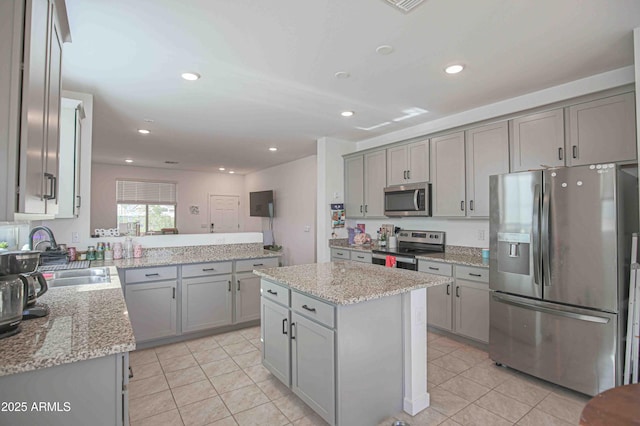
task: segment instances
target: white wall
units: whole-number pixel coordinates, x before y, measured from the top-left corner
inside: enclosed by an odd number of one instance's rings
[[[356,143],[325,137],[317,140],[317,169],[318,177],[317,200],[317,242],[316,246],[317,262],[326,262],[330,260],[330,252],[327,241],[331,236],[332,232],[330,216],[330,204],[344,203],[344,165],[342,155],[355,151]],[[335,230],[338,238],[347,238],[347,232],[345,228],[339,228]]]
[[[242,210],[244,201],[244,176],[236,175],[141,167],[121,166],[105,164],[93,163],[92,189],[94,196],[91,205],[91,222],[90,229],[101,228],[112,228],[117,227],[116,208],[116,180],[121,178],[166,181],[177,182],[177,201],[178,205],[176,215],[177,228],[181,234],[209,233],[209,221],[208,204],[209,194],[222,195],[236,195],[240,197],[241,209],[239,214],[240,230],[243,230],[243,217]],[[193,205],[199,206],[199,215],[190,214],[189,207]]]
[[[275,217],[273,221],[274,236],[276,244],[283,246],[283,265],[290,265],[314,263],[316,256],[315,248],[316,244],[316,220],[315,222],[317,185],[316,178],[316,155],[305,158],[246,175],[245,180],[245,192],[241,203],[244,207],[246,231],[262,231],[268,229],[268,218],[249,217],[249,192],[269,190],[274,190]]]

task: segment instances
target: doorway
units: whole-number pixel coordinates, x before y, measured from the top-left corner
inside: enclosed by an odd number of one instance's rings
[[[239,196],[217,195],[209,195],[209,231],[212,233],[222,233],[237,232],[240,230],[239,217]]]

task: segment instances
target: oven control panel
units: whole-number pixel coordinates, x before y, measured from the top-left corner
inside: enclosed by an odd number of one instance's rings
[[[408,230],[403,230],[398,233],[398,241],[415,242],[421,243],[438,244],[444,244],[445,237],[445,233],[440,231],[430,231]]]

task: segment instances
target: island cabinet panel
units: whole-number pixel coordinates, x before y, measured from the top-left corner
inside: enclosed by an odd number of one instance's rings
[[[129,353],[122,353],[30,371],[0,377],[0,401],[7,403],[26,403],[26,410],[0,411],[0,425],[54,426],[86,425],[99,426],[116,426],[129,425],[128,412],[128,380]],[[48,408],[39,404],[48,404]]]
[[[261,333],[263,346],[262,359],[264,366],[326,421],[331,425],[376,425],[393,413],[399,413],[403,407],[403,350],[402,295],[395,295],[348,305],[337,305],[262,278],[261,323]]]
[[[230,324],[232,319],[232,288],[231,275],[227,274],[213,276],[182,279],[182,332],[189,332],[201,330]]]
[[[128,312],[137,342],[142,342],[177,335],[176,295],[177,281],[170,280],[148,283],[130,284],[125,286],[125,295]]]
[[[306,403],[324,419],[330,423],[334,422],[336,401],[335,396],[335,370],[334,333],[333,329],[325,327],[310,320],[297,313],[293,312],[291,316],[291,348],[292,364],[291,387],[294,393]]]
[[[291,386],[291,362],[289,333],[290,319],[290,311],[288,307],[279,304],[265,297],[261,297],[261,328],[262,350],[262,363],[271,373],[287,386]]]
[[[453,331],[452,317],[453,318],[452,304],[453,284],[447,284],[445,285],[435,286],[427,289],[427,321],[428,325],[449,331]],[[418,262],[418,271],[445,276],[452,276],[453,272],[453,265],[429,261],[420,260]]]

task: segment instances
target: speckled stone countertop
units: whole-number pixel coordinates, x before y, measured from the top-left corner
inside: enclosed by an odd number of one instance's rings
[[[38,304],[47,304],[51,313],[46,317],[21,322],[22,331],[16,335],[0,340],[0,376],[18,373],[135,350],[136,345],[121,286],[116,269],[111,268],[111,283],[82,285],[51,288],[38,299]]]
[[[440,262],[485,268],[489,268],[489,260],[482,258],[481,248],[458,246],[445,246],[445,253],[436,253],[416,256],[417,259],[431,260]],[[373,250],[381,249],[375,245],[360,245],[362,246],[349,245],[347,239],[329,239],[329,246],[333,248],[342,248],[357,251],[371,252]]]
[[[258,270],[253,271],[258,275],[285,285],[295,290],[308,294],[337,305],[348,305],[408,292],[412,290],[445,284],[453,282],[453,278],[412,271],[386,267],[379,265],[346,261],[291,266]]]
[[[114,260],[112,264],[119,268],[124,269],[154,266],[162,266],[182,264],[237,260],[258,258],[279,257],[282,253],[264,250],[261,243],[251,243],[247,244],[233,244],[202,246],[194,246],[178,247],[163,249],[145,249],[143,257],[138,258]]]

